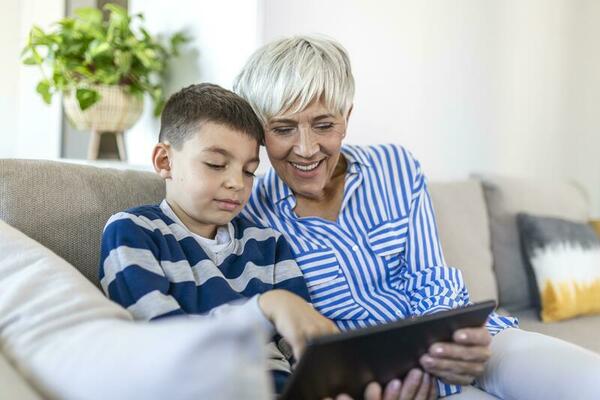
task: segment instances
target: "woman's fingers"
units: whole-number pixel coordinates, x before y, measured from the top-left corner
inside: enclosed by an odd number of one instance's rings
[[[484,327],[477,327],[475,328],[465,328],[457,330],[453,334],[453,341],[461,344],[475,346],[490,346],[492,338],[488,330]]]
[[[446,371],[441,370],[439,371],[432,371],[431,374],[436,376],[436,377],[444,382],[449,384],[462,385],[469,385],[475,380],[475,376],[470,375],[466,375],[456,374]]]
[[[420,388],[422,383],[423,373],[420,369],[411,369],[402,381],[400,395],[399,400],[413,400]]]
[[[438,395],[437,388],[436,380],[430,374],[431,382],[428,400],[433,400],[438,399]]]
[[[438,359],[446,359],[471,362],[487,362],[491,355],[491,351],[489,347],[485,346],[469,346],[453,343],[435,343],[430,348],[428,354],[430,357]]]
[[[422,379],[421,384],[417,392],[414,397],[415,400],[426,400],[435,399],[437,396],[437,394],[434,383],[435,383],[434,379],[428,373],[424,373]]]
[[[440,373],[469,376],[476,377],[482,374],[485,368],[485,362],[476,362],[464,361],[449,359],[435,358],[428,355],[421,356],[421,363],[426,370],[428,372],[436,376],[441,376]]]

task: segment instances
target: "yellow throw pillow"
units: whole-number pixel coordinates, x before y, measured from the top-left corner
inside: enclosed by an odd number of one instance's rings
[[[540,317],[545,322],[559,321],[581,315],[600,313],[600,240],[591,227],[587,224],[555,218],[535,216],[526,214],[518,214],[517,219],[523,250],[535,277],[540,298]]]

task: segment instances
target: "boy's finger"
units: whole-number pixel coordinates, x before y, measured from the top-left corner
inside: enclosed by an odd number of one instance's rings
[[[431,378],[429,374],[428,373],[424,373],[422,379],[421,384],[415,396],[415,400],[427,400],[429,399],[429,395],[431,383]]]
[[[364,395],[364,399],[367,400],[381,400],[381,387],[378,383],[374,382],[370,382],[372,383],[369,383],[365,390]]]
[[[396,400],[399,398],[401,389],[402,387],[402,382],[398,379],[394,379],[387,384],[385,388],[383,396],[383,400]]]

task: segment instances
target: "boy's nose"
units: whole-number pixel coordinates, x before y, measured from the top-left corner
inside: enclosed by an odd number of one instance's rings
[[[237,190],[235,191],[240,190],[244,188],[244,186],[243,173],[238,173],[232,172],[230,173],[229,173],[225,181],[225,185],[228,189]]]

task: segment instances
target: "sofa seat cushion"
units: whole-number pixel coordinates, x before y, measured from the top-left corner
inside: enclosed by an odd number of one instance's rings
[[[496,282],[492,267],[492,259],[487,211],[481,185],[478,181],[471,180],[445,183],[431,183],[430,189],[444,255],[447,264],[461,270],[472,301],[478,301],[492,299],[497,300]]]
[[[101,233],[106,222],[111,215],[127,208],[144,204],[158,204],[164,197],[164,182],[155,174],[148,172],[114,169],[40,160],[0,160],[0,218],[63,257],[66,261],[75,266],[93,283],[98,284],[98,268]]]
[[[537,332],[562,339],[596,352],[600,354],[600,342],[599,338],[600,326],[600,315],[578,317],[573,319],[549,323],[545,323],[539,320],[537,309],[531,308],[511,313],[513,316],[518,318],[520,328],[531,331]]]

